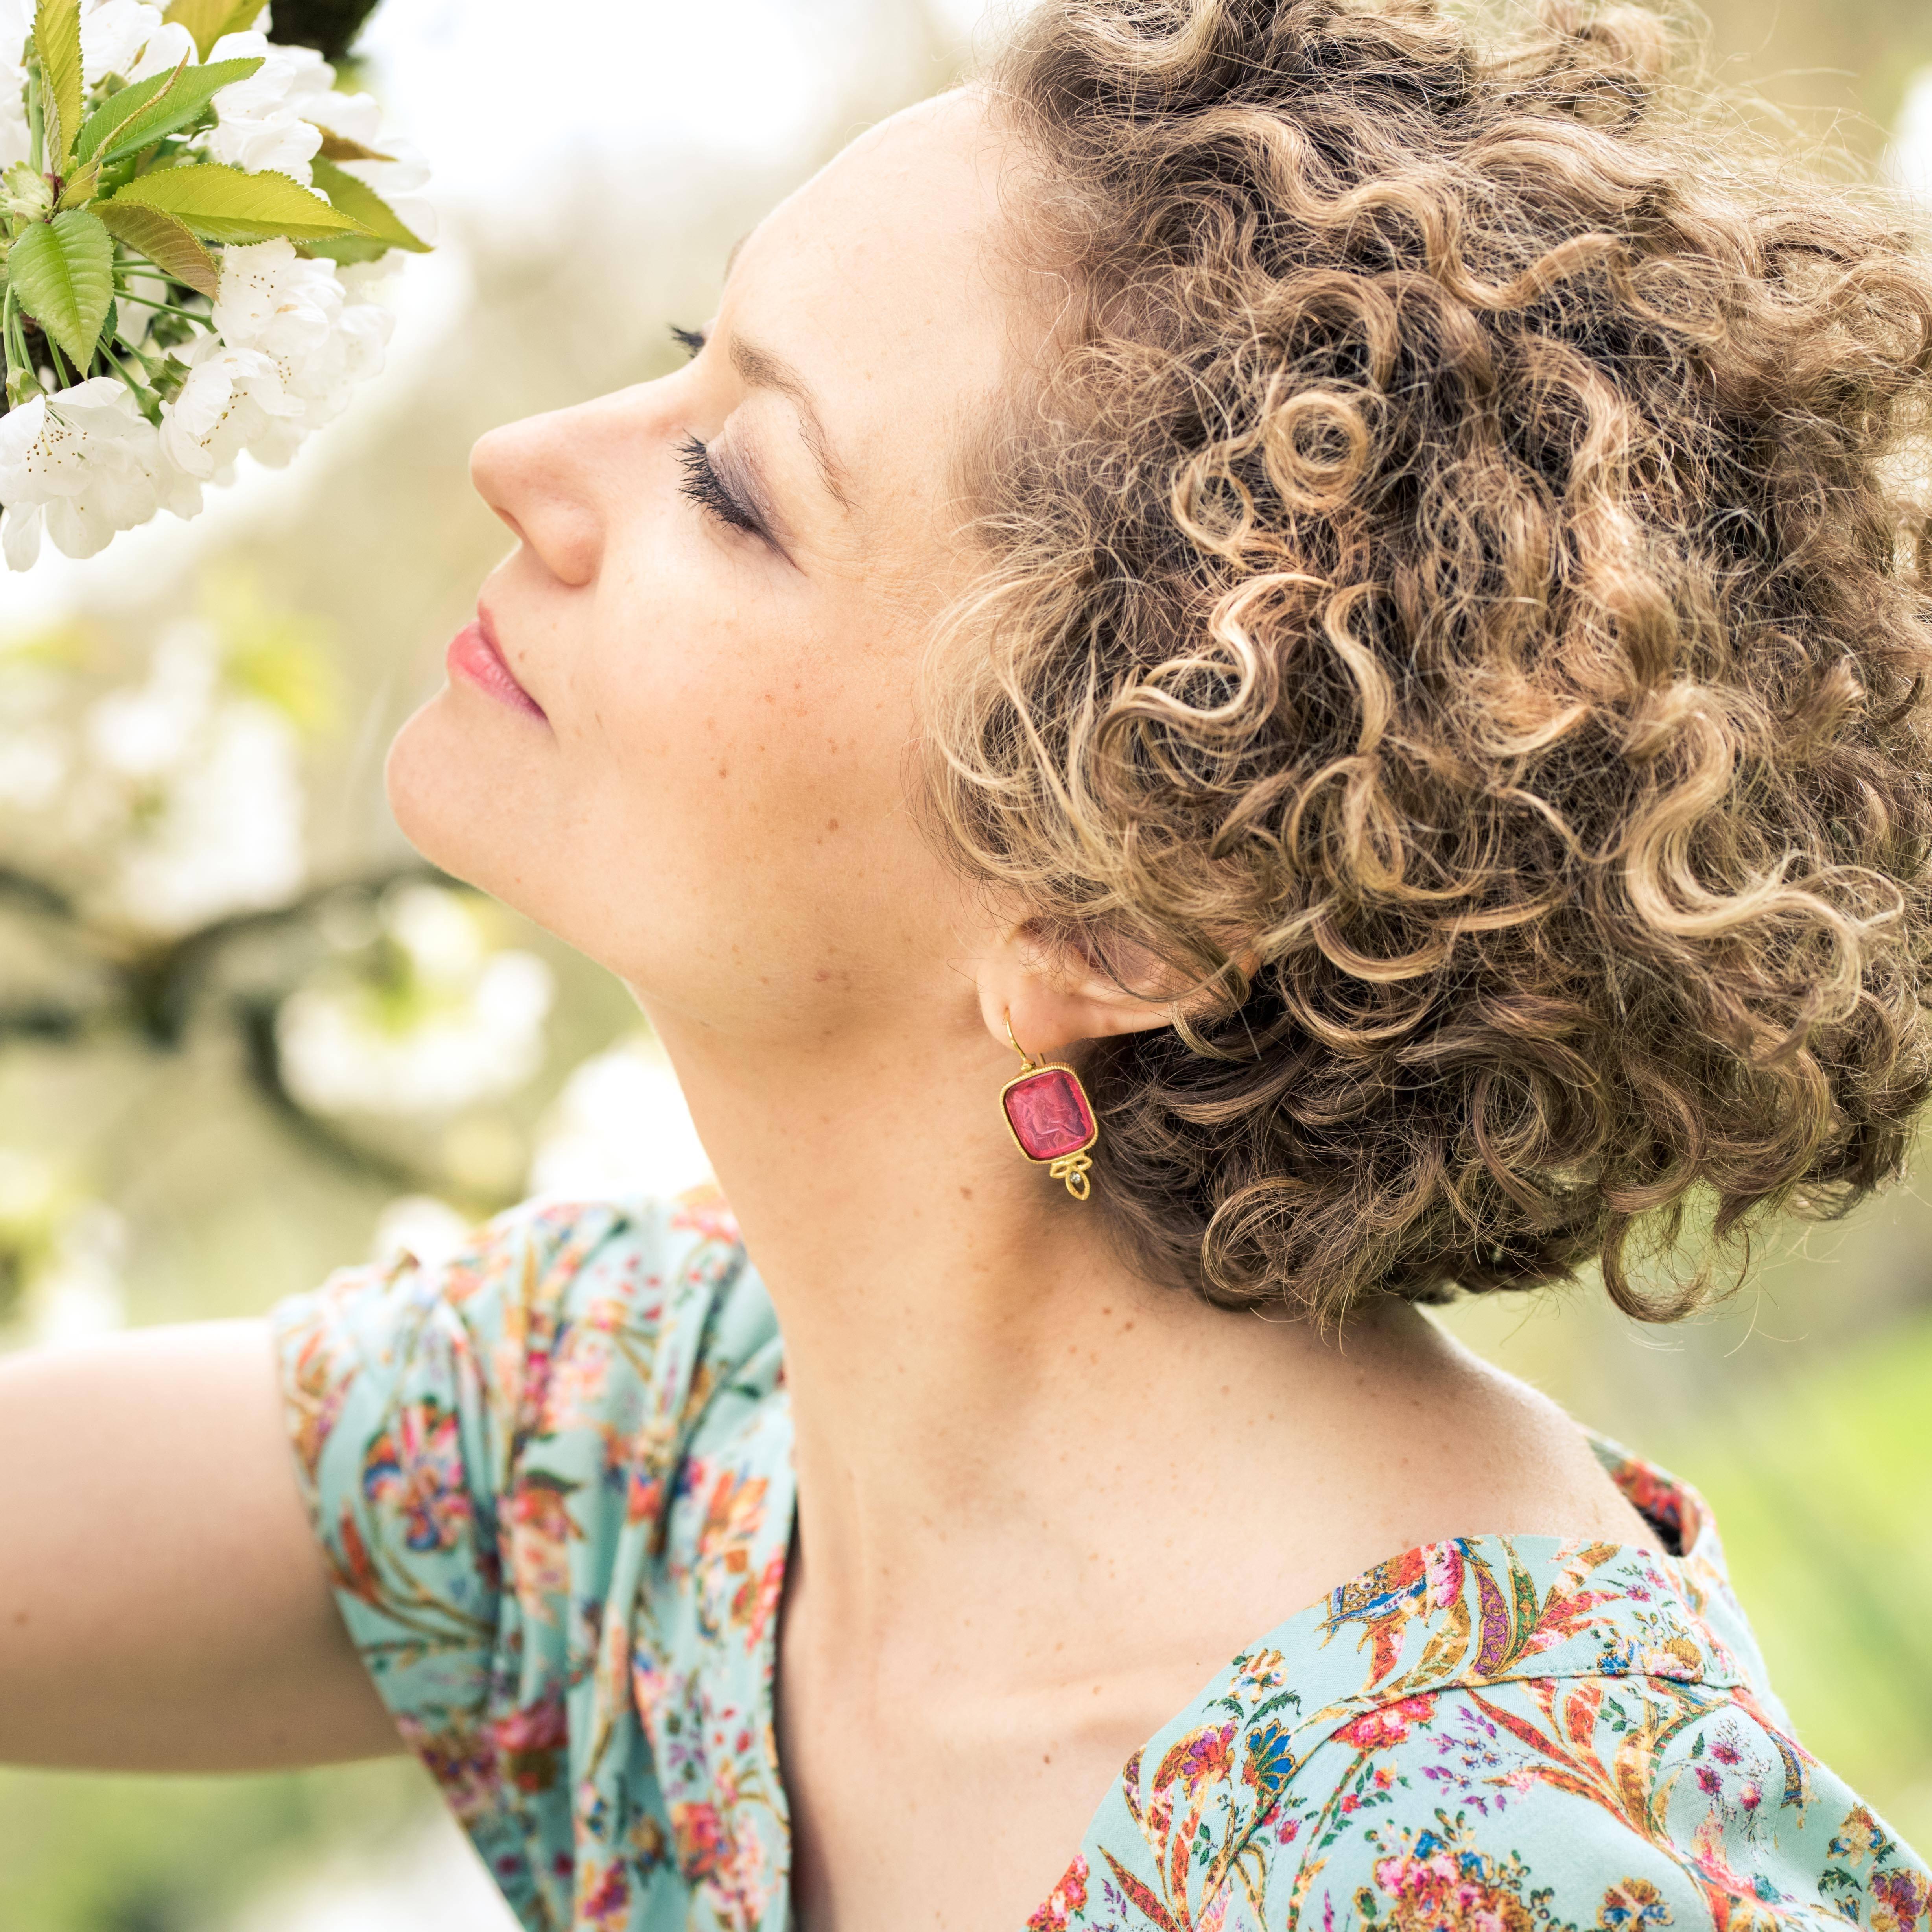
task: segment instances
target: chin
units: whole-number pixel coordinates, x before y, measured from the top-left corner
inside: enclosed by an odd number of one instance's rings
[[[514,823],[506,808],[509,795],[501,773],[478,757],[473,736],[452,715],[455,694],[446,685],[418,708],[403,725],[390,746],[384,770],[386,793],[393,819],[406,840],[426,859],[454,877],[502,897],[496,874],[502,870],[506,838]]]

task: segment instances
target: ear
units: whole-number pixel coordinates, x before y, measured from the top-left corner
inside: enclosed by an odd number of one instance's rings
[[[1078,940],[1048,938],[1028,922],[1001,932],[982,958],[976,976],[982,1016],[988,1031],[1004,1050],[1010,1050],[1007,1033],[1033,1058],[1054,1058],[1072,1042],[1156,1029],[1174,1024],[1178,988],[1151,956],[1138,952],[1112,959],[1110,969]]]

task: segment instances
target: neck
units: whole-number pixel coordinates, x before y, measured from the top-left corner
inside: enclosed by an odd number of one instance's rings
[[[754,1055],[668,1015],[658,1028],[784,1330],[794,1420],[803,1567],[850,1628],[886,1629],[941,1598],[970,1600],[992,1549],[1010,1570],[1016,1544],[1037,1543],[1045,1564],[1067,1580],[1066,1551],[1109,1544],[1210,1458],[1251,1469],[1300,1418],[1318,1432],[1334,1418],[1312,1394],[1361,1364],[1352,1336],[1349,1363],[1300,1324],[1216,1310],[1180,1289],[1140,1280],[1109,1240],[1101,1199],[1078,1203],[1012,1148],[997,1100],[1015,1067],[976,1030],[922,1040],[908,1028],[820,1044],[761,1042]]]

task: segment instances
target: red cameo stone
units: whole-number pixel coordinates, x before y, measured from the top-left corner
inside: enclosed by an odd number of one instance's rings
[[[1064,1068],[1048,1067],[1018,1079],[1004,1091],[1004,1105],[1016,1136],[1025,1154],[1035,1161],[1049,1162],[1082,1149],[1095,1138],[1095,1124],[1083,1091],[1076,1078]]]

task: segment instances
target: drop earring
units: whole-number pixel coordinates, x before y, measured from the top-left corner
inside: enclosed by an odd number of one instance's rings
[[[1071,1197],[1084,1202],[1090,1192],[1089,1150],[1098,1139],[1098,1129],[1089,1099],[1076,1072],[1066,1064],[1034,1060],[1014,1036],[1009,1011],[1005,1021],[1009,1040],[1022,1061],[1022,1072],[1006,1084],[1000,1095],[1003,1112],[1016,1146],[1028,1160],[1048,1166],[1052,1177],[1062,1181]]]

